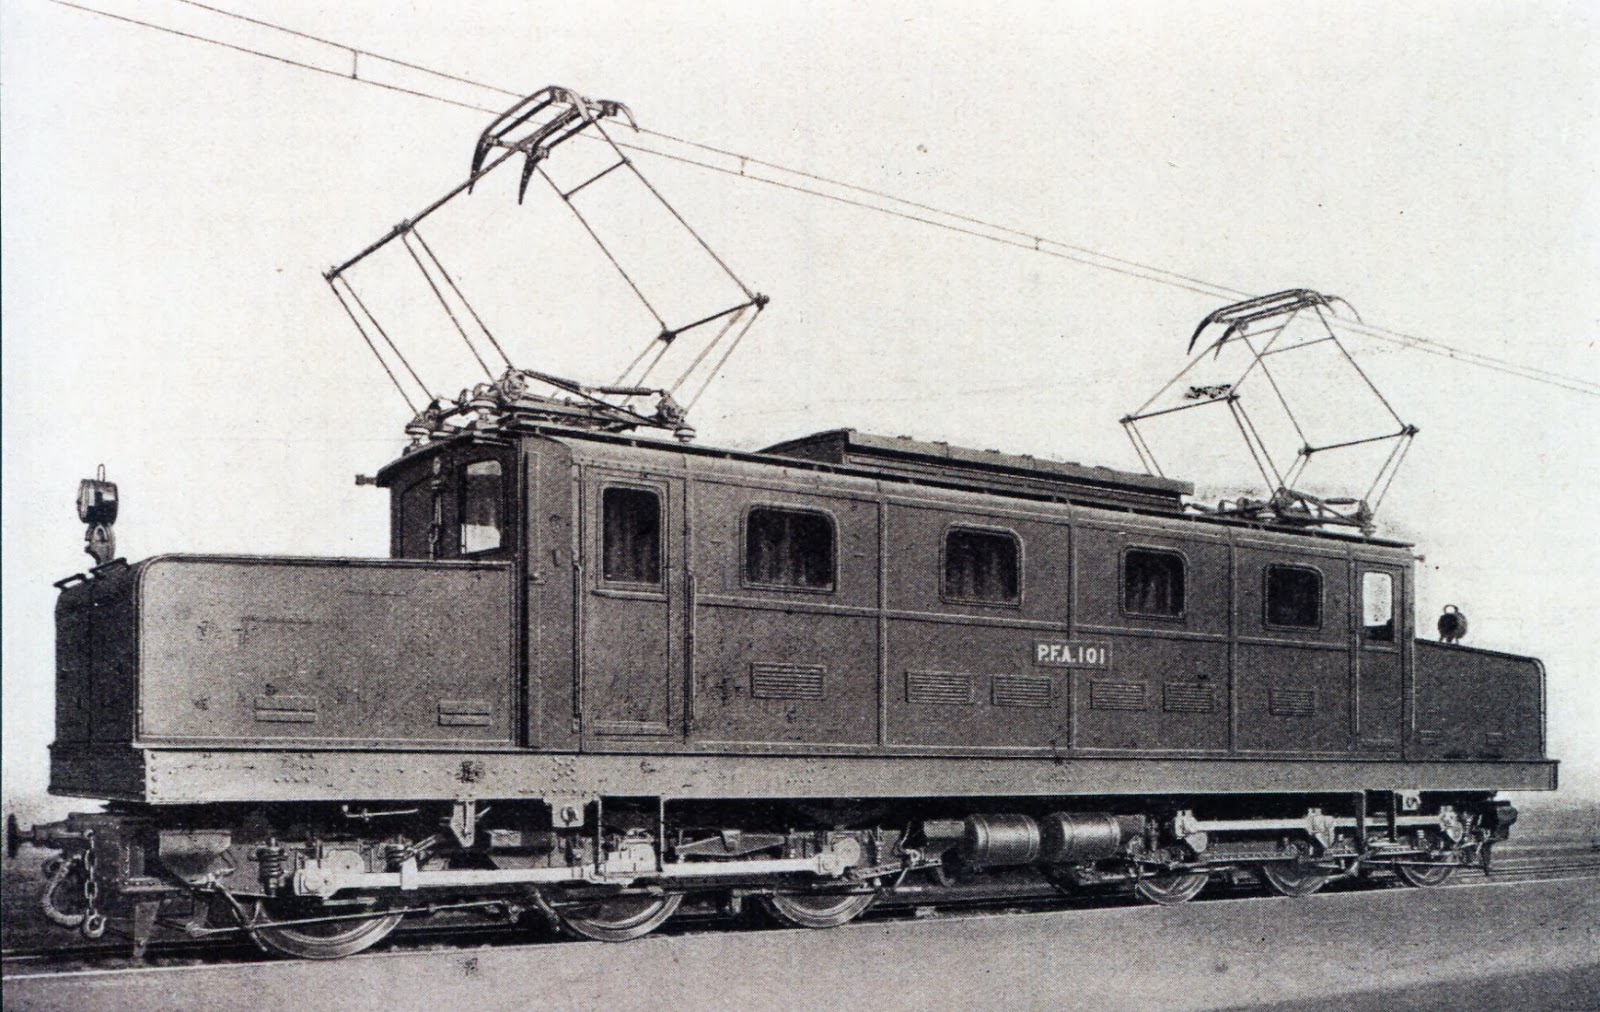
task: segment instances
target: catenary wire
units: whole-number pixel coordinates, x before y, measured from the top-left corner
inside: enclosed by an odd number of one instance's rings
[[[1212,297],[1248,297],[1251,293],[1021,230],[923,204],[880,191],[642,127],[639,132],[741,161],[739,170],[633,143],[613,141],[619,147],[912,221]],[[1591,396],[1600,396],[1600,383],[1451,346],[1440,341],[1357,321],[1341,320],[1346,329],[1383,341],[1497,372]],[[61,6],[348,80],[461,108],[493,114],[503,110],[372,79],[63,0],[49,0]],[[191,0],[177,0],[188,5],[392,64],[504,95],[519,94],[484,82],[435,70]],[[938,214],[1018,237],[1009,239],[742,171],[747,164],[760,166]],[[1080,257],[1042,248],[1045,243],[1086,254]],[[1125,264],[1137,270],[1119,268],[1113,264]]]

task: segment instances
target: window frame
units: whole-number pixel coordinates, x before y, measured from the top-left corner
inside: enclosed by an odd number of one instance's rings
[[[1119,612],[1125,619],[1144,620],[1178,624],[1187,624],[1190,596],[1188,590],[1190,563],[1188,555],[1179,548],[1139,543],[1123,545],[1119,555],[1117,571],[1118,579],[1117,603]],[[1182,585],[1182,604],[1176,614],[1135,611],[1127,608],[1127,557],[1134,552],[1172,556],[1179,560]]]
[[[1266,562],[1262,567],[1262,604],[1261,619],[1264,628],[1279,631],[1302,632],[1316,632],[1324,629],[1326,619],[1327,587],[1326,576],[1320,568],[1310,563]],[[1285,624],[1272,621],[1271,573],[1274,569],[1295,570],[1313,573],[1317,578],[1316,620],[1315,624]]]
[[[802,506],[779,502],[757,502],[747,505],[742,514],[735,549],[737,554],[736,563],[741,587],[760,591],[828,595],[836,594],[839,590],[840,578],[839,527],[837,518],[832,511],[820,507]],[[749,538],[751,517],[757,510],[762,510],[819,516],[827,522],[830,534],[829,547],[830,579],[826,587],[753,581],[749,576]]]
[[[1358,600],[1357,633],[1362,649],[1383,652],[1398,652],[1402,638],[1401,612],[1402,581],[1400,572],[1362,564],[1356,569],[1359,575],[1360,593]],[[1368,637],[1365,621],[1365,580],[1368,575],[1380,575],[1390,578],[1390,625],[1391,634],[1389,639],[1374,639]]]
[[[508,553],[513,537],[514,528],[510,514],[509,480],[510,470],[498,454],[479,457],[464,457],[459,459],[455,471],[456,484],[454,525],[455,529],[456,558],[478,560],[490,558],[497,553]],[[472,466],[491,462],[497,467],[499,491],[498,499],[499,541],[494,547],[468,552],[465,545],[468,490],[468,469]]]
[[[597,577],[600,584],[607,587],[644,594],[662,595],[666,593],[669,565],[667,537],[667,501],[666,490],[660,486],[626,482],[608,481],[602,483],[597,501],[598,555]],[[657,515],[657,575],[654,581],[619,579],[606,576],[605,569],[606,536],[605,509],[606,493],[614,489],[651,495],[656,499]]]
[[[1012,528],[962,523],[951,523],[944,528],[940,541],[938,568],[939,600],[947,604],[1019,610],[1023,607],[1026,592],[1024,543],[1022,537]],[[1008,538],[1015,550],[1016,579],[1016,597],[1004,600],[988,600],[958,596],[950,592],[948,584],[948,559],[950,536],[957,532],[962,532]]]

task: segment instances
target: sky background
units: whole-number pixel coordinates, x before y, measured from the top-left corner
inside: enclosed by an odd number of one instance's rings
[[[630,104],[641,125],[1252,293],[1304,286],[1347,297],[1369,322],[1596,384],[1600,379],[1595,279],[1600,273],[1600,28],[1588,4],[1346,3],[874,5],[536,4],[238,3],[229,9],[523,93],[553,82]],[[0,182],[3,186],[3,769],[8,800],[40,792],[53,729],[53,581],[84,568],[75,484],[102,462],[123,491],[118,547],[130,560],[171,551],[363,556],[387,552],[386,494],[352,484],[399,453],[407,412],[318,275],[463,178],[486,115],[165,35],[38,0],[0,4]],[[840,426],[1134,469],[1138,464],[1117,423],[1178,369],[1194,323],[1225,300],[642,155],[638,164],[751,284],[774,302],[691,416],[705,444],[749,448]],[[1421,435],[1379,518],[1383,533],[1418,543],[1420,630],[1451,602],[1471,616],[1470,644],[1541,656],[1548,667],[1550,748],[1571,798],[1600,798],[1600,689],[1595,688],[1600,398],[1369,339],[1350,341],[1363,366]],[[652,332],[558,209],[534,193],[521,209],[501,179],[439,228],[441,253],[467,287],[498,296],[497,330],[520,365],[582,365]],[[161,0],[138,4],[93,4],[347,72],[350,55]],[[1230,443],[1183,451],[1173,470],[1212,489],[1248,483]],[[510,101],[366,62],[361,71],[499,106]],[[440,358],[441,390],[481,379]]]

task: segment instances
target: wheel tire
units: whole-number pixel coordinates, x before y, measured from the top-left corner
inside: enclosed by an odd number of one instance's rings
[[[583,938],[605,942],[623,942],[641,937],[656,929],[676,912],[684,898],[682,893],[662,895],[627,895],[614,897],[560,911],[561,925],[569,932]]]
[[[275,920],[291,920],[305,916],[317,916],[316,911],[302,911],[291,915],[285,910],[276,918],[266,910],[265,904],[258,902],[253,909],[248,927],[251,936],[264,951],[291,957],[318,960],[338,959],[366,950],[385,938],[401,923],[405,914],[378,912],[368,919],[280,927],[271,926]]]
[[[1421,888],[1431,888],[1443,885],[1451,878],[1458,865],[1452,855],[1448,860],[1431,863],[1427,865],[1405,864],[1398,864],[1393,867],[1401,881],[1410,886]]]
[[[1134,895],[1148,902],[1160,905],[1175,905],[1192,900],[1210,880],[1209,872],[1175,872],[1167,874],[1140,878],[1134,885]]]
[[[775,919],[788,926],[813,929],[822,929],[840,926],[858,917],[872,904],[876,897],[874,893],[779,894],[763,897],[763,903]]]
[[[1291,860],[1267,862],[1259,867],[1264,882],[1275,892],[1285,897],[1301,897],[1310,895],[1320,890],[1332,878],[1330,873],[1299,861]]]

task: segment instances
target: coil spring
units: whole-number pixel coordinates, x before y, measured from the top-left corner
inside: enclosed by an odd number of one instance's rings
[[[264,890],[268,896],[275,896],[283,882],[287,869],[287,853],[281,846],[273,845],[257,849],[256,856],[259,866],[259,877]]]
[[[385,855],[386,867],[390,869],[398,869],[406,859],[413,856],[416,852],[411,845],[403,843],[387,843],[385,847]]]

